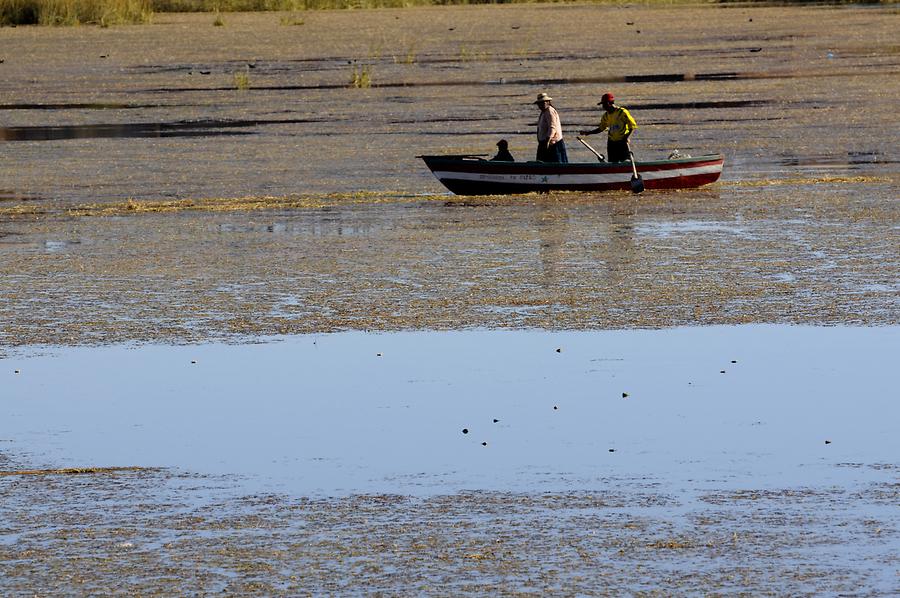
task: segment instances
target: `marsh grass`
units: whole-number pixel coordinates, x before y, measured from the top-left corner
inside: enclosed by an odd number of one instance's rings
[[[415,44],[413,43],[408,46],[404,55],[395,55],[393,59],[395,63],[412,64],[416,62],[417,58],[417,53]]]
[[[148,23],[152,18],[152,0],[0,0],[0,25],[67,25],[94,24],[104,26],[123,24]]]
[[[237,90],[244,91],[250,89],[251,86],[249,74],[247,72],[239,71],[233,73],[233,77],[234,85]]]
[[[350,87],[355,88],[367,88],[371,87],[371,73],[368,65],[362,65],[361,67],[354,66],[351,74]]]
[[[122,24],[136,24],[149,22],[154,12],[246,12],[277,11],[294,12],[307,10],[397,8],[421,6],[532,3],[548,3],[556,0],[0,0],[0,26],[37,24],[42,25],[66,25],[95,24],[103,26]],[[708,3],[715,4],[724,0],[641,0],[635,4],[668,5]],[[816,4],[897,4],[899,0],[827,0]],[[623,4],[622,0],[592,0],[593,4]],[[768,4],[767,0],[750,0],[747,4]],[[287,22],[282,18],[282,24],[302,24],[302,20]],[[780,0],[780,3],[791,4],[790,0]],[[217,16],[216,24],[222,19]]]

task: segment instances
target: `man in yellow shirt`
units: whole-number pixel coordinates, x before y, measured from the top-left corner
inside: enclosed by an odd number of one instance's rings
[[[580,132],[581,135],[589,135],[599,133],[608,129],[607,155],[610,162],[619,162],[628,161],[630,153],[628,144],[628,140],[633,131],[637,128],[637,124],[627,109],[616,105],[613,93],[604,93],[599,104],[605,111],[597,128]]]

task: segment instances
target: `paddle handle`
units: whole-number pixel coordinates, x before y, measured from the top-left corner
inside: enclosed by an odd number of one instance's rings
[[[633,173],[635,178],[639,178],[639,176],[636,167],[634,158],[634,154],[630,147],[630,142],[626,141],[626,145],[628,149],[631,163],[633,169]]]
[[[597,157],[599,161],[604,162],[605,160],[605,156],[597,151],[581,137],[579,136],[575,138],[580,142],[587,148]]]

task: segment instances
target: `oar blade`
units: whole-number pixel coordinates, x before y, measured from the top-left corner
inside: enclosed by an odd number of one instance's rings
[[[628,145],[630,162],[633,170],[633,175],[631,179],[631,189],[633,193],[637,194],[644,191],[644,185],[640,174],[638,173],[634,157],[634,154]]]
[[[642,179],[639,175],[631,177],[631,189],[633,193],[638,194],[644,192],[644,184]]]

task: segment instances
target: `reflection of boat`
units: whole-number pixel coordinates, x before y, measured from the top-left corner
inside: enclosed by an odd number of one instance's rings
[[[452,192],[461,195],[510,194],[540,191],[588,191],[627,190],[631,188],[632,167],[630,162],[616,163],[599,162],[583,163],[507,162],[491,161],[475,156],[446,155],[442,156],[420,156],[435,176]],[[714,182],[719,178],[725,160],[720,154],[704,156],[640,162],[635,163],[647,189],[676,189],[697,187]]]

